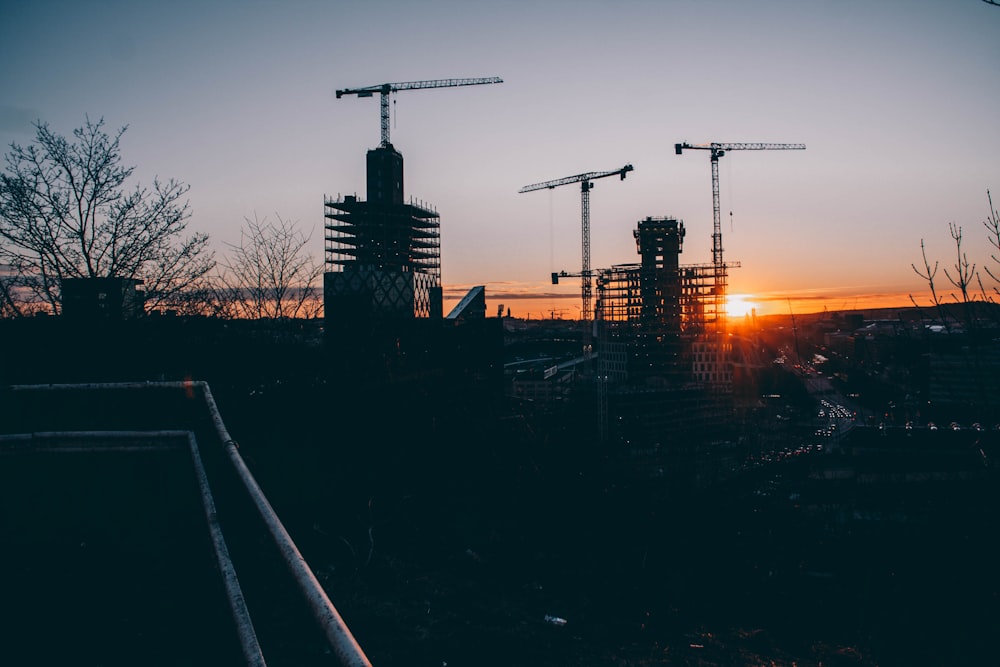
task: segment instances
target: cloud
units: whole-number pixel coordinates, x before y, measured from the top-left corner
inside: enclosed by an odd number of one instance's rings
[[[765,292],[748,295],[749,299],[760,303],[793,301],[800,302],[827,302],[837,300],[875,300],[898,299],[902,295],[902,300],[906,301],[911,291],[881,289],[876,286],[833,286],[827,287],[803,290],[790,290],[778,292]]]
[[[523,300],[540,300],[545,299],[549,300],[580,299],[580,294],[548,293],[542,293],[504,292],[495,291],[487,293],[488,297],[500,299]]]
[[[580,291],[570,292],[557,292],[545,291],[543,287],[549,287],[549,283],[526,283],[514,281],[500,281],[486,283],[486,295],[488,299],[501,299],[512,300],[516,299],[541,300],[551,300],[580,299]],[[445,298],[461,298],[475,285],[444,285],[443,290]]]
[[[826,289],[806,290],[791,290],[787,292],[773,292],[750,295],[747,299],[759,305],[758,314],[762,315],[792,312],[796,314],[804,314],[826,310],[837,311],[864,309],[910,307],[912,303],[911,296],[920,300],[921,292],[909,292],[894,290],[876,291],[867,286],[860,287],[831,287]]]

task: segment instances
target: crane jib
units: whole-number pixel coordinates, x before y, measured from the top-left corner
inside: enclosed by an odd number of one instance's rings
[[[367,98],[373,97],[378,92],[381,98],[380,111],[381,139],[380,145],[384,147],[391,145],[389,139],[389,96],[397,91],[436,88],[502,83],[504,81],[499,77],[485,77],[483,78],[453,79],[446,79],[391,83],[387,83],[359,88],[335,90],[336,98],[340,99],[343,95],[355,95]]]
[[[518,193],[523,193],[541,189],[552,189],[564,185],[575,183],[586,183],[593,180],[610,176],[619,175],[621,180],[625,179],[627,173],[634,170],[632,164],[626,164],[623,168],[615,170],[603,172],[590,172],[544,182],[528,185],[521,188]]]
[[[336,92],[338,99],[343,95],[355,94],[359,97],[371,97],[376,93],[387,95],[398,91],[479,85],[503,83],[503,79],[499,77],[485,77],[481,78],[427,80],[406,82],[387,83],[370,86],[337,90]]]

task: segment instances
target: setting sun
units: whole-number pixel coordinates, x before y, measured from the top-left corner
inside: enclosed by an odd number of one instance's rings
[[[759,306],[755,303],[747,299],[752,295],[740,294],[731,294],[727,296],[726,307],[726,312],[729,317],[743,317],[750,314]]]

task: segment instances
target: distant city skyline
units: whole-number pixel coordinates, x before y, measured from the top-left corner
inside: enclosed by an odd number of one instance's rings
[[[489,315],[502,304],[518,317],[579,317],[579,279],[550,284],[551,271],[580,271],[580,195],[576,186],[519,195],[526,184],[634,164],[626,181],[598,181],[591,196],[593,269],[639,261],[631,231],[646,216],[676,216],[687,228],[681,264],[711,262],[712,196],[708,155],[673,153],[678,142],[802,142],[806,151],[731,153],[719,161],[725,259],[742,265],[730,271],[729,288],[764,314],[908,305],[910,295],[927,304],[927,286],[910,267],[921,263],[920,240],[941,267],[937,285],[951,292],[942,270],[956,261],[947,223],[961,225],[969,258],[980,267],[994,263],[982,224],[989,213],[985,190],[1000,193],[1000,39],[1000,9],[978,0],[902,2],[694,2],[427,2],[147,3],[42,1],[8,3],[0,30],[0,57],[9,65],[0,72],[0,144],[30,143],[36,119],[67,136],[89,116],[116,128],[128,124],[121,150],[142,184],[170,176],[190,184],[191,230],[208,232],[219,254],[238,239],[245,217],[278,215],[312,231],[313,254],[323,258],[323,195],[365,194],[365,152],[379,144],[378,99],[335,98],[336,89],[427,79],[500,76],[502,85],[400,92],[391,103],[392,142],[405,158],[405,192],[440,211],[445,312],[473,285],[485,285]]]

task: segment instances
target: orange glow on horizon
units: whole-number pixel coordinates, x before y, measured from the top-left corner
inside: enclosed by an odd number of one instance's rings
[[[827,292],[817,290],[816,292],[802,291],[792,291],[785,293],[755,294],[757,316],[778,315],[800,315],[825,312],[841,312],[890,308],[913,308],[914,304],[911,295],[921,307],[926,304],[922,294],[910,292],[862,293],[847,293],[834,290]]]
[[[773,315],[805,315],[827,311],[831,313],[886,308],[913,308],[912,296],[921,307],[929,306],[930,298],[925,289],[908,292],[895,289],[883,292],[870,288],[837,288],[793,290],[778,292],[753,291],[730,294],[726,310],[730,318],[743,318],[753,310],[758,317]],[[533,320],[546,319],[565,319],[574,320],[580,318],[580,294],[575,288],[563,293],[555,293],[547,284],[511,283],[486,284],[487,317],[497,317],[497,307],[503,304],[503,316],[509,311],[513,318]],[[445,315],[457,304],[468,288],[464,286],[446,287],[444,309]],[[740,299],[740,304],[734,303],[734,299]]]
[[[726,313],[729,318],[742,318],[758,310],[758,304],[753,301],[749,300],[752,295],[746,294],[728,294],[726,302]]]

